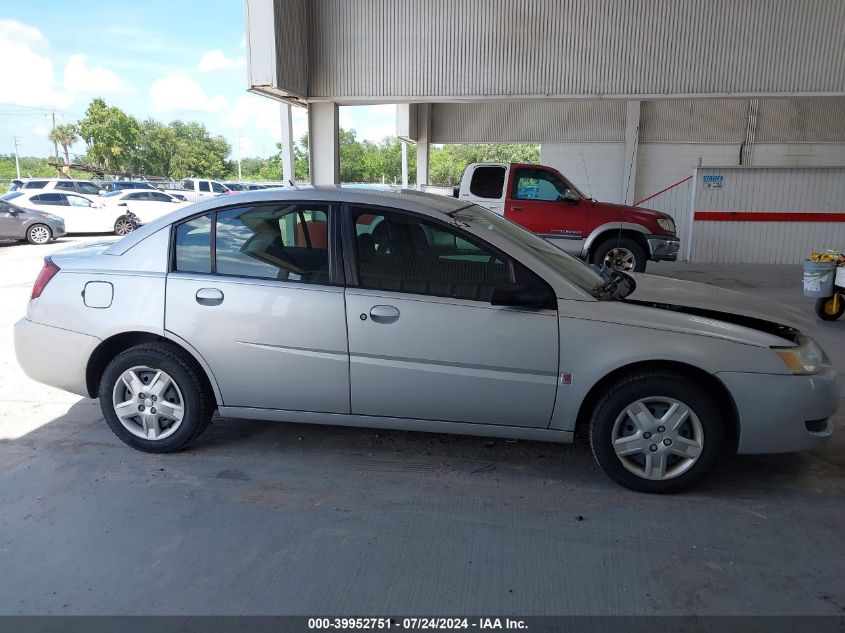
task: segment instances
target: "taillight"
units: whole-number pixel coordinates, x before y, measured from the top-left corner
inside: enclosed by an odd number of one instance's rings
[[[46,287],[49,282],[61,269],[49,258],[45,258],[44,265],[36,279],[32,290],[31,299],[38,298]]]

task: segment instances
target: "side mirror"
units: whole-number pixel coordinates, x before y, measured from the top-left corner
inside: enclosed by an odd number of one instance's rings
[[[493,289],[490,305],[533,308],[539,309],[548,307],[551,302],[548,294],[533,291],[528,289],[523,286],[498,286]]]
[[[564,196],[564,200],[568,202],[580,202],[580,197],[573,191],[568,189]]]

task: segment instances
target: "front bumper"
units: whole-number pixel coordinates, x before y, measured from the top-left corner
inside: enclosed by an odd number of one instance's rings
[[[744,454],[779,453],[813,449],[824,443],[832,436],[833,426],[832,418],[841,403],[841,388],[839,378],[832,368],[814,375],[780,375],[727,372],[718,373],[717,377],[723,382],[732,394],[739,414],[740,430],[737,453]]]
[[[649,249],[649,259],[653,261],[676,261],[680,246],[680,241],[677,236],[663,235],[646,235],[646,239]]]
[[[88,362],[97,345],[101,342],[98,338],[59,328],[43,325],[24,318],[16,323],[14,329],[15,352],[19,364],[30,379],[89,398],[86,379]]]

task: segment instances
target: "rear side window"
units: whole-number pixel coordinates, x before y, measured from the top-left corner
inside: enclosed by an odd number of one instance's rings
[[[215,182],[212,182],[211,185],[213,192],[218,193],[224,193],[227,189],[219,183]]]
[[[148,200],[148,194],[141,192],[139,193],[131,193],[126,195],[123,199],[126,200]]]
[[[42,189],[46,186],[47,182],[46,180],[37,180],[35,181],[31,181],[23,183],[22,188],[27,189]]]
[[[64,205],[64,202],[62,194],[52,193],[45,193],[32,196],[31,201],[37,204],[60,205]]]
[[[209,184],[208,182],[204,181],[200,181],[199,184],[199,191],[204,192],[208,192],[210,191]]]
[[[204,215],[192,219],[177,226],[176,230],[175,241],[176,270],[181,272],[210,273],[212,269],[211,264],[211,215]]]
[[[271,205],[234,209],[218,212],[216,230],[216,270],[218,274],[318,284],[329,284],[328,231],[328,208],[324,205],[302,204],[286,204],[278,206]]]
[[[487,166],[485,167],[477,167],[473,173],[470,185],[470,193],[476,197],[497,199],[501,198],[504,188],[506,168],[501,166]]]
[[[55,184],[55,190],[71,191],[75,191],[74,183],[69,181],[60,181]]]

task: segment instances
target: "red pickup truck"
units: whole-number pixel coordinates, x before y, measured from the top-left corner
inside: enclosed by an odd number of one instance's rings
[[[588,198],[560,173],[551,167],[533,164],[495,163],[472,163],[466,168],[462,176],[460,187],[455,189],[454,196],[478,204],[500,214],[549,240],[567,252],[597,265],[637,272],[644,272],[647,261],[676,260],[680,244],[673,219],[661,212],[631,206],[600,202]]]

